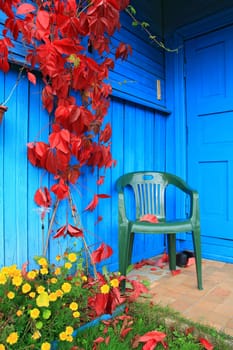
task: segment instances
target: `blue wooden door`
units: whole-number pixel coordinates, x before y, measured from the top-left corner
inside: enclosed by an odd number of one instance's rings
[[[200,194],[201,217],[203,249],[203,256],[228,261],[233,261],[233,139],[233,25],[226,28],[204,35],[186,42],[186,67],[187,141],[188,179],[190,184],[197,188]]]

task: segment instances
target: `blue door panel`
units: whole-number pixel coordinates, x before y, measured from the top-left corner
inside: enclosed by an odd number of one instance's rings
[[[220,256],[223,261],[231,258],[232,250],[228,247],[233,244],[233,127],[233,26],[204,35],[186,42],[186,50],[187,72],[186,79],[188,146],[187,154],[188,166],[188,182],[198,190],[200,195],[201,225],[203,241],[203,256]],[[214,239],[220,244],[219,252],[213,253],[216,246]],[[225,241],[230,242],[226,249]],[[210,245],[206,243],[209,239]]]

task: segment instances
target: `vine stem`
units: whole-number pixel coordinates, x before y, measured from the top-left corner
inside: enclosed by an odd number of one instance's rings
[[[52,229],[55,219],[57,211],[60,201],[59,199],[56,199],[55,206],[54,204],[54,209],[52,215],[49,225],[47,236],[46,243],[43,250],[43,256],[46,256],[47,254],[48,247],[50,235],[51,235]]]
[[[14,91],[18,85],[22,75],[24,68],[24,66],[20,68],[18,76],[16,81],[10,92],[10,93],[5,101],[0,104],[4,106],[5,106],[12,96],[14,92]]]
[[[91,253],[86,242],[85,238],[83,237],[82,236],[85,252],[87,254],[85,255],[90,257],[91,265],[92,263],[95,278],[97,278],[97,273],[96,266],[91,255]],[[73,202],[70,191],[69,193],[69,197],[68,198],[70,206],[73,219],[76,226],[78,227],[78,221],[76,211],[75,212]],[[88,272],[88,260],[86,257],[86,266]]]

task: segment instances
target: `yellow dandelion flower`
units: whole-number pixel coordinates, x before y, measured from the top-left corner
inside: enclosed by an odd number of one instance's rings
[[[78,303],[74,302],[72,302],[69,306],[69,307],[72,311],[76,311],[78,308]]]
[[[34,280],[36,278],[37,274],[38,273],[34,270],[30,271],[27,273],[27,278],[31,280]]]
[[[30,315],[32,319],[37,319],[38,318],[40,314],[40,310],[36,308],[32,308],[34,309],[30,310]]]
[[[64,282],[61,287],[63,292],[65,293],[69,293],[70,292],[72,287],[70,283],[66,282]]]
[[[110,282],[110,283],[112,287],[117,287],[115,288],[119,287],[119,280],[115,278],[116,279],[112,279]]]
[[[43,275],[49,274],[48,273],[48,268],[46,267],[44,267],[40,269],[40,273]]]
[[[6,340],[7,343],[11,345],[16,344],[18,340],[19,337],[17,332],[13,332],[11,333],[10,333]]]
[[[55,259],[57,260],[55,261],[60,261],[61,260],[61,256],[59,255],[57,255]]]
[[[71,342],[73,341],[73,339],[72,335],[68,334],[67,333],[66,341]]]
[[[70,269],[72,266],[73,265],[69,262],[66,262],[64,265],[64,266],[66,269]]]
[[[4,285],[5,283],[6,285],[7,279],[4,273],[0,273],[0,284]]]
[[[75,311],[74,313],[73,311],[73,317],[75,318],[79,318],[80,316],[80,312],[79,311]]]
[[[51,348],[51,344],[47,342],[43,342],[45,343],[42,343],[41,348],[41,350],[50,350]]]
[[[41,334],[38,330],[34,332],[32,336],[32,339],[35,340],[39,339],[41,336]]]
[[[34,299],[36,295],[36,293],[34,292],[30,292],[29,295],[30,298]]]
[[[57,278],[53,277],[53,279],[52,277],[50,281],[52,284],[56,284],[57,282]]]
[[[56,290],[55,292],[57,296],[58,297],[62,297],[64,293],[62,293],[64,292],[60,289]]]
[[[5,350],[6,349],[4,344],[0,344],[0,350]]]
[[[57,295],[55,292],[51,292],[49,295],[49,301],[56,301],[58,296]]]
[[[25,295],[26,294],[31,291],[31,285],[29,283],[25,283],[22,287],[22,291]]]
[[[55,275],[60,275],[61,273],[61,268],[59,267],[57,267],[54,272]]]
[[[19,309],[19,310],[16,311],[17,318],[18,317],[19,317],[23,315],[23,311]]]
[[[67,335],[72,335],[73,331],[74,331],[73,327],[69,326],[67,326],[65,331]]]
[[[87,276],[83,275],[85,276],[82,276],[82,279],[85,283],[87,280]]]
[[[108,294],[110,289],[109,285],[105,284],[102,286],[101,286],[100,290],[101,288],[101,293],[104,294]]]
[[[43,257],[42,256],[39,260],[38,258],[38,263],[39,265],[44,267],[48,265],[47,259]]]
[[[23,280],[21,276],[14,276],[12,280],[12,284],[16,286],[20,286],[22,284]]]
[[[38,294],[40,294],[44,292],[45,291],[45,287],[43,286],[38,286],[37,289],[36,289]]]
[[[61,341],[65,341],[67,339],[67,335],[66,332],[62,332],[59,334],[59,338]]]
[[[42,292],[36,299],[36,303],[38,307],[48,307],[49,305],[49,296],[47,292]]]
[[[10,300],[14,299],[15,295],[15,293],[10,291],[10,292],[7,293],[8,300],[9,298]]]
[[[68,255],[68,260],[73,263],[74,262],[78,261],[77,260],[77,255],[75,253],[71,253],[69,254]]]

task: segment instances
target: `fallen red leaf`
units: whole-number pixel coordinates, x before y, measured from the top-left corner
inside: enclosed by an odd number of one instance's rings
[[[123,329],[120,333],[120,336],[123,338],[125,338],[128,333],[134,328],[131,327]]]
[[[181,270],[179,269],[175,270],[171,270],[171,274],[174,276],[175,276],[181,273]]]
[[[195,264],[195,257],[192,257],[188,258],[188,259],[187,263],[185,267],[188,267]]]
[[[202,345],[204,348],[204,349],[209,350],[213,350],[214,348],[214,347],[209,341],[204,338],[200,338],[199,340]]]

